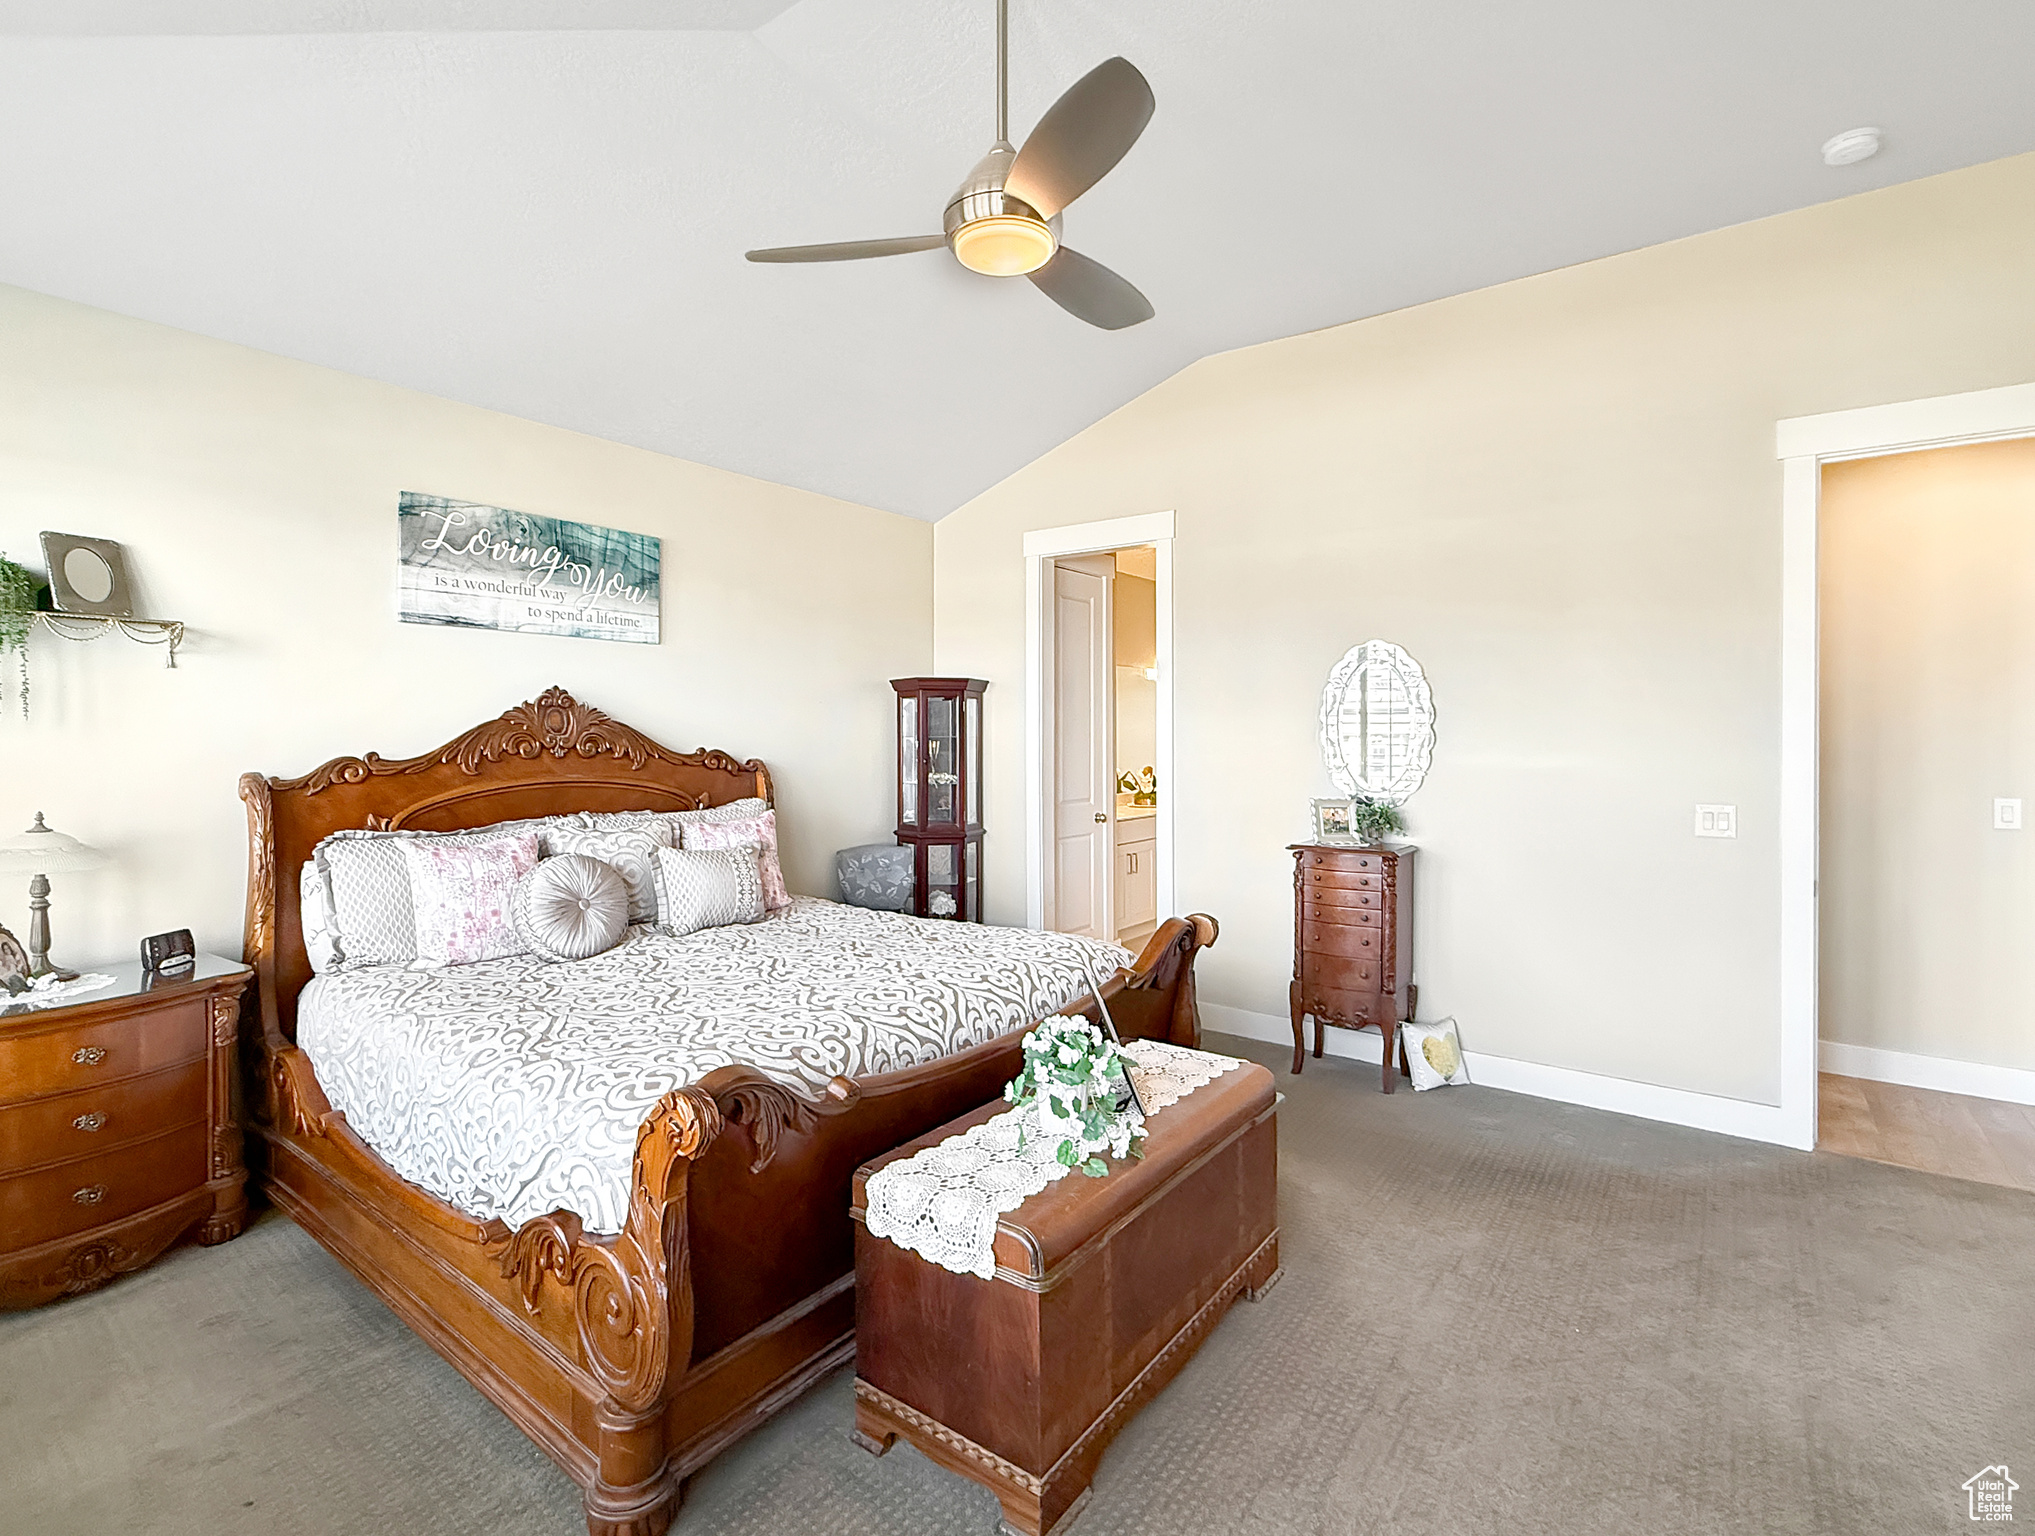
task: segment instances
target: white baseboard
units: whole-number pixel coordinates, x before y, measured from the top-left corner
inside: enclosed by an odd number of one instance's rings
[[[1465,1050],[1463,1054],[1474,1084],[1785,1146],[1802,1146],[1785,1121],[1780,1107],[1643,1083]],[[1259,1041],[1291,1046],[1291,1019],[1202,1001],[1199,1005],[1205,1027]],[[1324,1050],[1330,1055],[1378,1064],[1382,1057],[1382,1038],[1375,1032],[1330,1028]]]
[[[1819,1042],[1819,1062],[1822,1070],[1840,1075],[2026,1105],[2035,1105],[2035,1071],[1981,1064],[1825,1040]]]

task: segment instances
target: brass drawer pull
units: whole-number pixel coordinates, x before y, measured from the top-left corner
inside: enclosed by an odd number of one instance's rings
[[[75,1202],[82,1205],[95,1205],[102,1201],[107,1192],[105,1185],[92,1185],[75,1191],[72,1197]]]
[[[105,1059],[107,1052],[105,1048],[94,1046],[86,1046],[78,1049],[73,1053],[72,1062],[82,1065],[97,1065]]]
[[[96,1132],[106,1124],[106,1115],[96,1111],[82,1114],[74,1119],[72,1123],[75,1129],[86,1132]]]

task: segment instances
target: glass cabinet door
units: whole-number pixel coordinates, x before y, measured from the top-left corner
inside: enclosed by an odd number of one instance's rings
[[[927,825],[952,825],[958,822],[959,776],[959,702],[951,696],[928,695],[926,699],[927,789]]]
[[[899,752],[900,824],[907,827],[919,825],[919,744],[918,699],[910,694],[899,697]]]
[[[979,697],[969,696],[963,700],[965,723],[966,796],[962,819],[969,825],[979,825],[982,819],[981,794],[981,701]]]
[[[965,874],[962,909],[962,916],[966,921],[977,922],[981,921],[980,892],[980,844],[971,840],[965,846]]]
[[[959,875],[956,845],[942,842],[925,845],[926,871],[926,917],[953,917],[959,913]]]

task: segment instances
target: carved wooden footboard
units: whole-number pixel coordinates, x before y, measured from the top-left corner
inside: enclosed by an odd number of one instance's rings
[[[725,1067],[661,1100],[638,1133],[626,1225],[618,1235],[588,1234],[572,1212],[553,1212],[512,1230],[499,1221],[477,1222],[395,1176],[327,1103],[305,1053],[278,1035],[259,1035],[255,1127],[268,1152],[263,1189],[494,1401],[582,1487],[592,1536],[654,1536],[669,1524],[684,1477],[852,1354],[852,1239],[847,1192],[856,1166],[994,1097],[1018,1069],[1020,1030],[962,1055],[857,1082],[837,1077],[821,1100],[807,1099],[743,1066]],[[1155,935],[1136,971],[1121,973],[1102,989],[1121,1030],[1191,1042],[1180,1006],[1196,951],[1215,936],[1212,919],[1173,920]]]
[[[343,825],[452,828],[574,809],[684,808],[770,792],[763,765],[705,752],[679,756],[554,690],[430,754],[407,760],[344,758],[298,780],[243,777],[251,833],[247,956],[259,973],[259,1013],[243,1032],[260,1186],[500,1408],[582,1486],[592,1536],[655,1536],[670,1523],[684,1477],[853,1353],[851,1174],[864,1161],[993,1098],[1018,1067],[1020,1031],[934,1064],[854,1081],[839,1078],[815,1101],[741,1066],[724,1068],[662,1099],[637,1135],[627,1219],[619,1234],[588,1234],[573,1213],[558,1211],[518,1227],[474,1220],[396,1176],[332,1109],[294,1035],[296,994],[309,974],[294,902],[295,871],[319,838]],[[1217,936],[1214,920],[1199,916],[1163,924],[1137,962],[1102,989],[1122,1033],[1197,1044],[1193,958]]]

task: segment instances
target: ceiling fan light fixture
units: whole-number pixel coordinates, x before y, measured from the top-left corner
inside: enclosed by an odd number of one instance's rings
[[[955,228],[950,242],[955,257],[968,269],[991,276],[1018,276],[1035,272],[1053,258],[1058,244],[1046,222],[1014,214],[999,214],[974,219]]]

